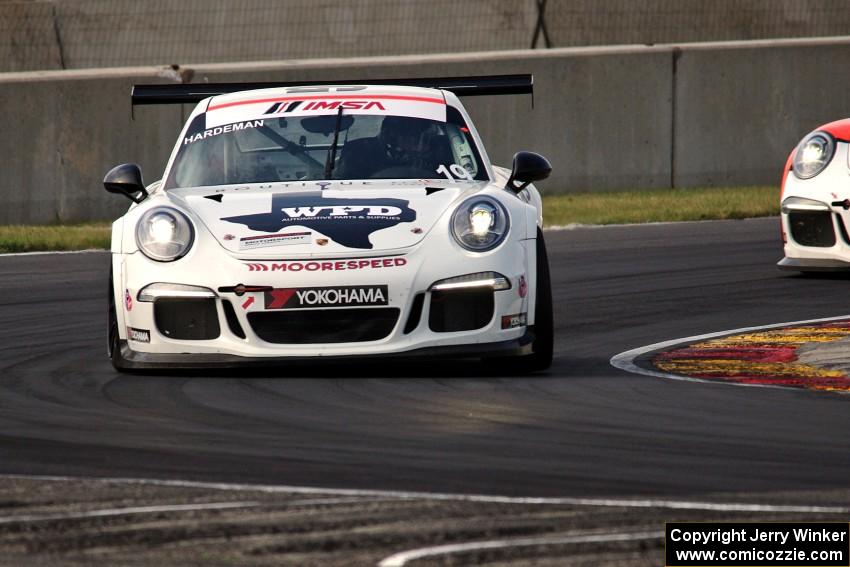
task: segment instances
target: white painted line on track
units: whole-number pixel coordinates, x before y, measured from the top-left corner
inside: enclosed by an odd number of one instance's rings
[[[631,541],[641,541],[663,539],[664,533],[660,531],[653,532],[623,533],[616,533],[533,538],[527,538],[508,540],[496,540],[443,545],[416,549],[397,553],[380,561],[377,567],[404,567],[408,562],[420,559],[438,556],[469,552],[517,547],[575,544],[580,543],[601,543]]]
[[[247,508],[261,506],[261,502],[223,502],[219,503],[186,504],[182,505],[163,505],[117,508],[63,513],[21,515],[0,517],[0,524],[8,524],[29,523],[47,521],[96,518],[131,515],[173,512],[234,509],[239,508]]]
[[[57,255],[80,254],[110,252],[106,249],[86,249],[84,250],[49,251],[18,252],[8,253],[0,253],[0,257],[23,256]]]
[[[763,384],[740,383],[717,380],[710,380],[678,375],[639,367],[634,361],[639,357],[648,353],[681,344],[699,342],[704,340],[722,337],[734,334],[781,328],[785,327],[850,319],[850,315],[843,315],[834,317],[797,321],[750,327],[741,328],[669,340],[640,347],[617,354],[610,359],[610,364],[616,368],[632,373],[683,381],[728,385],[733,386],[768,388],[791,390],[801,390],[793,387]]]
[[[128,478],[105,478],[10,474],[0,475],[0,479],[18,479],[52,481],[82,481],[118,484],[129,484],[231,491],[241,491],[286,494],[298,494],[360,497],[365,498],[393,498],[403,500],[457,501],[483,503],[535,505],[553,505],[667,509],[735,512],[820,514],[850,514],[850,506],[822,506],[716,502],[655,499],[548,497],[518,497],[476,494],[442,493],[368,489],[327,488],[283,485],[271,485],[175,480]]]
[[[358,497],[346,496],[348,497],[324,498],[312,498],[297,500],[289,500],[281,504],[289,507],[294,506],[308,506],[360,504],[367,502],[371,504],[382,502],[397,502],[403,499],[398,498],[370,498],[366,499]]]

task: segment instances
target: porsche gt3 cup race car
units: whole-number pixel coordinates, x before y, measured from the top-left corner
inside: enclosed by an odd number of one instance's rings
[[[312,85],[256,84],[136,86],[134,104],[197,102],[172,151],[161,180],[144,187],[138,165],[126,164],[113,168],[104,179],[106,189],[134,201],[125,215],[113,223],[108,324],[108,353],[116,369],[241,365],[321,358],[434,355],[489,358],[514,357],[528,371],[548,368],[552,357],[553,326],[548,262],[542,232],[541,198],[531,182],[546,178],[552,170],[546,158],[527,151],[515,154],[512,171],[493,166],[458,95],[522,93],[531,91],[530,75],[481,78],[428,79],[361,84]]]
[[[804,137],[789,157],[783,175],[781,198],[781,222],[785,256],[778,264],[780,268],[805,272],[850,270],[850,194],[846,189],[850,172],[850,119],[844,119],[824,125]]]

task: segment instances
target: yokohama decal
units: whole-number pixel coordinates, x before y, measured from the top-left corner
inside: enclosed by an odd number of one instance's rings
[[[290,261],[265,263],[255,262],[244,262],[249,271],[272,271],[293,272],[342,271],[393,268],[402,267],[407,264],[407,259],[399,257],[389,258],[359,259],[330,261]]]
[[[133,341],[145,343],[150,343],[150,334],[149,330],[145,329],[139,329],[127,326],[126,330],[128,339]]]
[[[319,287],[284,289],[275,289],[264,293],[265,309],[284,309],[365,306],[379,306],[388,304],[388,286],[384,285],[376,286],[355,286]]]

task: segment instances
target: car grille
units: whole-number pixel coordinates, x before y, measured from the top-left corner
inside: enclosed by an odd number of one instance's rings
[[[396,325],[401,311],[397,308],[377,308],[288,310],[276,311],[261,311],[248,313],[248,321],[255,334],[264,341],[277,344],[307,344],[360,342],[380,340],[388,336]]]
[[[830,247],[836,244],[836,237],[830,212],[793,212],[789,214],[789,222],[791,234],[794,241],[803,246],[822,247]]]
[[[475,330],[485,327],[492,320],[494,312],[494,291],[490,288],[482,288],[478,289],[468,289],[440,291],[432,292],[429,317],[429,328],[435,332],[451,332]]]
[[[220,328],[214,299],[207,299],[159,298],[154,302],[154,320],[159,333],[171,339],[186,340],[211,340],[220,336]]]

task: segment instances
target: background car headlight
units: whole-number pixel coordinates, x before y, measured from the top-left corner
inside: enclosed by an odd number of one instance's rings
[[[793,170],[795,175],[801,179],[808,179],[813,177],[820,173],[829,163],[833,156],[835,148],[835,144],[832,136],[824,132],[816,132],[806,137],[798,146],[793,161]]]
[[[469,199],[461,204],[454,213],[452,219],[452,233],[459,244],[465,248],[474,251],[487,251],[499,245],[507,234],[509,227],[509,220],[507,211],[496,199],[480,196]]]
[[[191,247],[194,236],[192,225],[186,216],[176,209],[168,207],[156,207],[144,213],[138,222],[136,229],[136,238],[139,248],[145,255],[154,260],[165,262],[176,260],[186,254]]]

